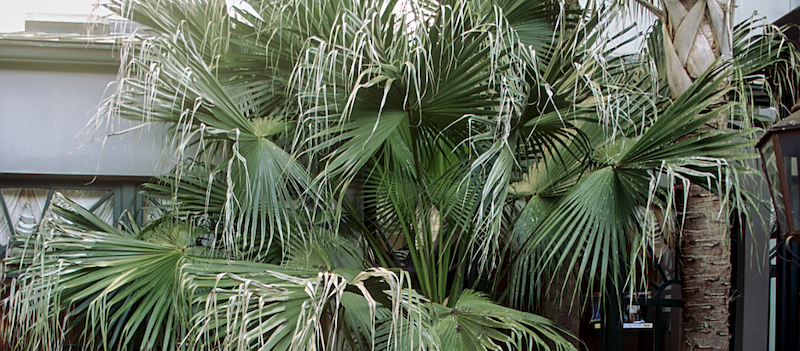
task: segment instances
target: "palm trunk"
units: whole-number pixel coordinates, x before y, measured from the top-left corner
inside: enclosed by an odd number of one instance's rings
[[[682,285],[681,294],[684,306],[682,310],[683,333],[682,338],[683,350],[729,350],[729,298],[731,283],[731,256],[727,223],[727,218],[724,214],[720,216],[720,200],[716,195],[696,185],[691,185],[689,189],[689,198],[684,215],[685,222],[680,246],[681,274]]]
[[[717,196],[697,185],[691,185],[688,191],[688,200],[685,207],[680,253],[682,289],[681,294],[684,306],[682,310],[683,323],[682,350],[729,350],[730,335],[729,330],[729,305],[731,270],[729,236],[726,209]],[[667,55],[669,83],[674,98],[681,93],[721,55],[727,59],[731,57],[730,0],[663,0],[668,24],[665,28],[665,50]],[[722,116],[713,122],[715,128],[725,128],[728,117]]]

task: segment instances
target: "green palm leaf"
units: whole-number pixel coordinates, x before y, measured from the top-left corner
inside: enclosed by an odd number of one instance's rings
[[[481,294],[470,290],[465,290],[452,309],[439,305],[430,305],[434,320],[433,331],[438,337],[442,348],[457,350],[488,350],[548,348],[546,341],[553,341],[557,350],[572,350],[576,349],[560,333],[561,329],[548,320],[542,317],[497,305]]]
[[[117,347],[146,350],[154,349],[173,350],[187,332],[193,311],[190,297],[187,293],[183,267],[188,261],[205,259],[209,253],[208,249],[196,246],[197,238],[205,232],[203,228],[187,223],[163,221],[138,233],[128,233],[106,225],[85,226],[85,222],[97,223],[98,218],[67,199],[63,199],[74,211],[55,207],[54,212],[73,223],[51,223],[53,236],[32,242],[33,259],[29,262],[23,259],[12,259],[9,263],[21,265],[20,275],[15,281],[15,292],[9,299],[13,318],[30,323],[32,316],[45,312],[56,318],[66,312],[70,325],[61,326],[66,330],[80,328],[85,341],[91,347]],[[23,335],[58,342],[63,335],[38,323],[22,324]],[[21,340],[19,346],[28,348],[27,341]]]

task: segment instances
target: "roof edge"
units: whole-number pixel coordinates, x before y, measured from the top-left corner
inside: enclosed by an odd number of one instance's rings
[[[49,64],[58,64],[96,66],[118,67],[120,62],[115,39],[110,37],[92,38],[85,37],[23,36],[5,36],[0,36],[0,63]]]

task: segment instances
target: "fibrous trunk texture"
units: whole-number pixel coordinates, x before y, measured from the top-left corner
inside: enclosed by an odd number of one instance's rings
[[[685,209],[680,251],[683,308],[682,313],[682,350],[729,350],[730,335],[729,328],[729,303],[731,268],[727,210],[716,195],[697,185],[690,185]],[[711,66],[720,55],[727,59],[731,57],[731,25],[730,0],[663,0],[668,23],[665,33],[665,49],[667,53],[669,85],[674,98],[684,91],[691,82]],[[722,116],[713,123],[715,128],[726,128],[728,117]]]
[[[681,294],[684,306],[682,310],[683,320],[682,350],[692,350],[729,350],[729,298],[731,283],[731,268],[729,238],[725,214],[720,212],[720,200],[716,195],[696,185],[691,185],[689,189],[689,199],[686,205],[684,228],[680,246],[681,258],[681,275],[682,285]]]

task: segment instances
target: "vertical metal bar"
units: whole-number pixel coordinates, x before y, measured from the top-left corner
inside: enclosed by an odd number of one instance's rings
[[[55,187],[49,189],[48,195],[45,203],[40,217],[40,221],[44,218],[49,207],[55,191]]]
[[[135,205],[135,199],[136,195],[134,185],[127,183],[121,185],[120,198],[120,203],[121,207],[119,210],[119,217],[127,209],[132,209]],[[130,226],[131,224],[127,215],[125,218],[121,218],[122,222],[127,226]]]
[[[602,330],[601,351],[615,351],[623,349],[623,328],[621,314],[621,309],[619,303],[620,297],[615,285],[612,284],[608,290],[609,296],[605,296]]]
[[[785,286],[786,281],[785,277],[787,269],[787,263],[785,259],[787,255],[784,243],[779,240],[776,250],[777,254],[776,271],[776,307],[775,350],[780,351],[787,350],[784,344],[786,336],[786,325],[785,320],[787,312],[786,309],[787,308]]]
[[[0,189],[0,204],[2,207],[3,211],[10,234],[10,238],[16,235],[7,207],[6,203],[4,199],[4,194],[2,193],[2,189]]]
[[[141,228],[144,224],[144,210],[143,212],[144,205],[144,201],[143,195],[141,195],[135,188],[134,192],[135,200],[134,213],[136,225]]]
[[[661,343],[663,340],[661,333],[661,324],[663,319],[662,312],[662,308],[660,304],[655,307],[655,313],[653,335],[654,333],[653,347],[653,351],[660,351]]]
[[[113,223],[117,223],[121,219],[123,204],[123,191],[121,186],[116,186],[112,191],[114,194],[113,217]]]
[[[800,292],[798,288],[798,273],[800,273],[798,266],[800,262],[797,258],[798,247],[800,243],[789,241],[786,249],[789,253],[787,265],[789,274],[788,279],[788,297],[787,326],[789,339],[786,345],[790,345],[795,351],[800,343],[800,320],[798,314],[800,314],[800,301],[798,301],[798,292]]]
[[[798,315],[800,312],[800,301],[798,301],[798,269],[796,265],[798,263],[795,257],[798,245],[797,243],[783,241],[778,243],[777,252],[778,252],[776,286],[777,284],[776,299],[776,328],[775,333],[776,351],[795,351],[800,340],[800,319]]]

